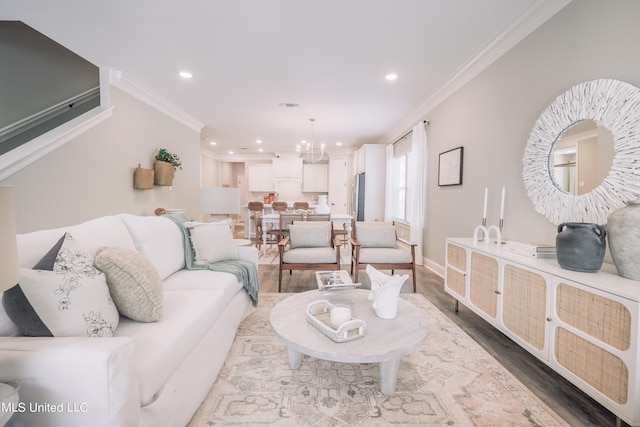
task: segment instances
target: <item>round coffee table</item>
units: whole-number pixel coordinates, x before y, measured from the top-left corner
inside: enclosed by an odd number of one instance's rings
[[[379,319],[375,314],[372,307],[372,302],[367,299],[369,290],[334,291],[330,294],[324,294],[316,289],[287,297],[276,305],[272,310],[270,318],[271,327],[278,338],[287,346],[289,365],[291,369],[299,369],[301,365],[301,355],[306,354],[320,359],[348,363],[379,363],[380,379],[380,388],[383,394],[390,396],[394,395],[399,365],[401,357],[412,352],[425,342],[428,331],[428,323],[426,312],[403,299],[399,300],[397,318],[390,320]],[[334,304],[338,303],[350,305],[353,318],[364,320],[367,325],[366,334],[361,338],[346,342],[338,343],[326,336],[307,321],[307,307],[311,302],[324,299]]]

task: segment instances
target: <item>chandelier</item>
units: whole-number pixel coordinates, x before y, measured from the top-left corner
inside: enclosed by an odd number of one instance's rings
[[[306,142],[306,149],[302,148],[298,144],[296,151],[301,154],[304,160],[310,163],[315,163],[324,159],[325,153],[325,146],[323,142],[318,148],[315,144],[314,137],[314,126],[315,118],[310,118],[309,120],[311,123],[311,138],[310,142]],[[303,140],[303,145],[305,142]]]

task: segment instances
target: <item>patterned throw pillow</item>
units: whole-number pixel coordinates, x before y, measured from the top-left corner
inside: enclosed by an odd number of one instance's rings
[[[99,248],[94,261],[96,267],[105,273],[110,292],[120,314],[138,322],[153,322],[161,319],[163,311],[163,295],[162,280],[159,274],[150,261],[138,252],[123,248]]]
[[[119,314],[111,298],[104,274],[95,267],[89,254],[82,250],[78,243],[70,234],[66,233],[54,262],[52,271],[20,269],[20,283],[3,294],[3,305],[7,314],[25,336],[72,336],[111,337],[119,322]]]

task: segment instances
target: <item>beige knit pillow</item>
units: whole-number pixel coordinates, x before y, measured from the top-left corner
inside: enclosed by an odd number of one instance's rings
[[[119,312],[123,315],[133,320],[143,322],[153,322],[161,319],[163,311],[163,299],[162,280],[151,262],[138,252],[123,248],[104,248],[99,249],[94,260],[95,266],[105,274],[111,296]]]

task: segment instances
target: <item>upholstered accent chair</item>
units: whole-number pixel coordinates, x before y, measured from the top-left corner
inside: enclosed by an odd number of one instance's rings
[[[279,276],[278,291],[281,292],[283,270],[288,270],[291,275],[293,270],[340,270],[340,245],[334,243],[333,226],[330,221],[320,222],[307,222],[297,222],[289,226],[289,236],[284,238],[278,243],[279,255]]]
[[[355,222],[352,230],[351,243],[352,247],[351,256],[351,272],[354,276],[354,282],[358,282],[359,270],[364,270],[368,264],[380,270],[391,270],[392,275],[396,269],[408,269],[412,271],[413,291],[416,292],[415,255],[415,249],[416,245],[405,240],[397,237],[395,226],[390,222],[383,223]],[[399,242],[409,249],[400,248]]]

